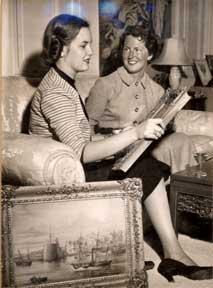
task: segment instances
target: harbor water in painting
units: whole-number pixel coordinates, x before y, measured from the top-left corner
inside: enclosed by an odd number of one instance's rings
[[[90,201],[62,201],[49,203],[49,202],[38,203],[18,204],[13,209],[12,226],[14,227],[13,232],[13,251],[15,275],[15,282],[18,287],[33,284],[56,283],[62,281],[69,281],[86,278],[121,274],[126,273],[127,265],[126,250],[124,204],[122,199],[104,199],[104,205],[102,200],[97,199]]]

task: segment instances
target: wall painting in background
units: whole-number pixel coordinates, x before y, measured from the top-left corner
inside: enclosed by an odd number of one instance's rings
[[[168,13],[170,1],[168,0],[99,0],[100,45],[100,76],[106,75],[114,71],[117,67],[121,65],[121,62],[119,50],[120,38],[127,26],[140,25],[154,33],[159,39],[165,38],[165,34],[170,34],[170,25],[165,26],[165,17]]]

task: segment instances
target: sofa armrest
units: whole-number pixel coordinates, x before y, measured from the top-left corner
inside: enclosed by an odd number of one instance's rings
[[[81,164],[70,147],[54,140],[37,136],[18,133],[4,133],[3,138],[2,161],[2,177],[4,184],[29,185],[60,185],[62,184],[69,185],[73,183],[80,183],[85,182],[85,176],[83,168]]]
[[[213,136],[213,131],[212,127],[213,123],[213,112],[209,112],[192,110],[182,110],[177,113],[177,114],[174,120],[173,125],[173,130],[176,132],[181,132],[190,135],[198,135]]]

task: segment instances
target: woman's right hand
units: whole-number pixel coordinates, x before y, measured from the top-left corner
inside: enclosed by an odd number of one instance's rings
[[[162,119],[160,118],[156,118],[152,119],[149,119],[143,122],[136,127],[136,128],[138,139],[151,139],[156,140],[160,138],[164,134],[165,130],[165,126]]]
[[[88,142],[84,148],[83,161],[87,163],[107,158],[124,149],[139,139],[143,139],[146,138],[154,140],[158,139],[164,134],[164,130],[165,126],[163,123],[162,119],[148,119],[142,123],[137,126],[129,126],[124,129],[119,133],[103,139],[99,141],[92,141]]]

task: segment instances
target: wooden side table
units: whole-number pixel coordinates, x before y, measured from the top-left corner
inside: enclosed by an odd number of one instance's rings
[[[184,212],[188,212],[196,214],[203,218],[208,219],[213,219],[213,161],[208,161],[203,164],[203,171],[207,172],[207,176],[199,178],[195,176],[195,171],[198,169],[197,166],[191,167],[184,170],[171,175],[170,196],[171,215],[175,231],[178,233],[178,225],[179,227],[178,217],[179,213]]]

